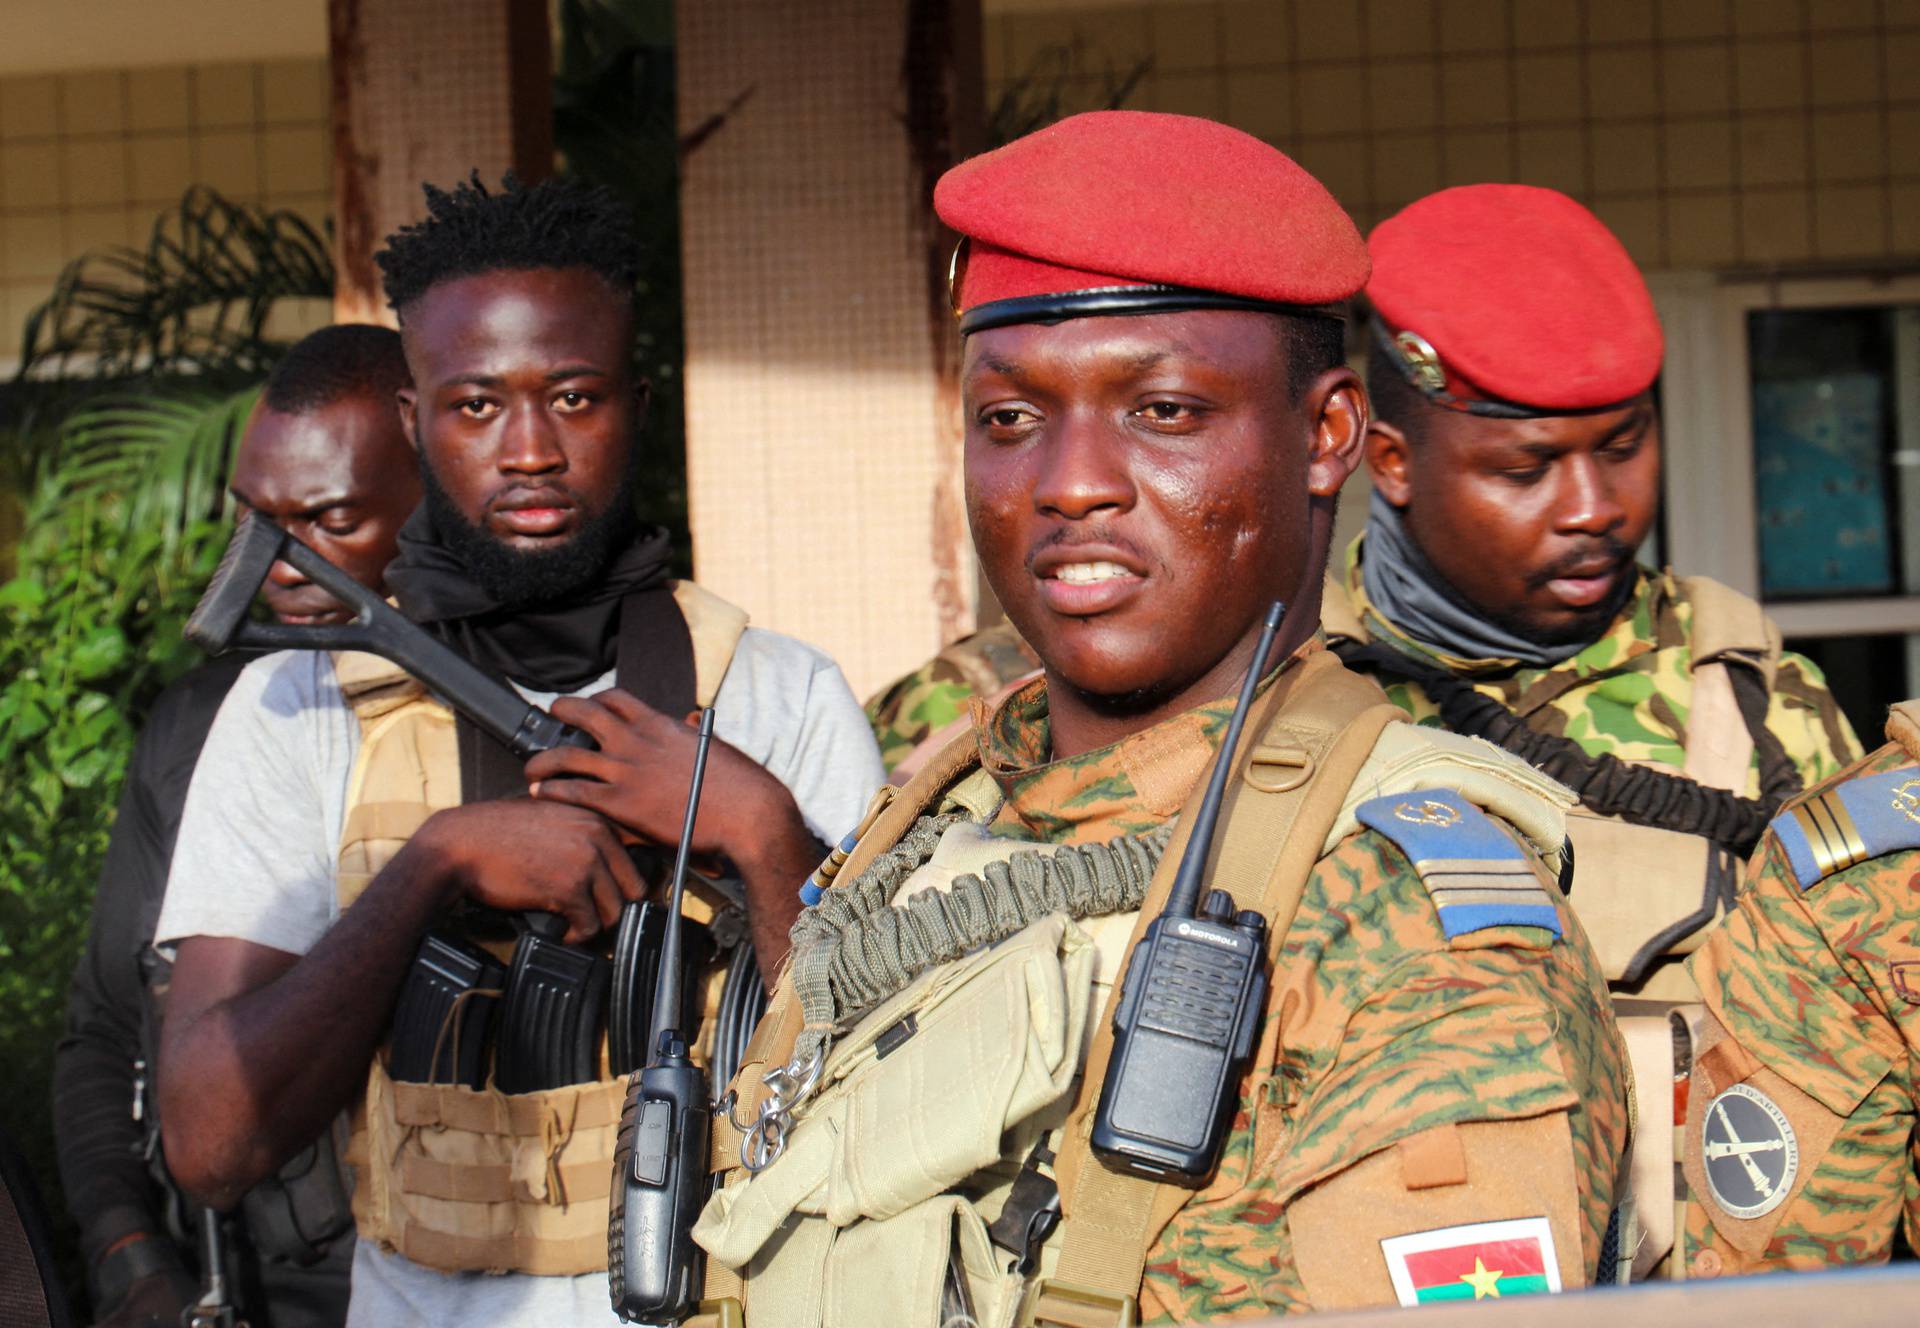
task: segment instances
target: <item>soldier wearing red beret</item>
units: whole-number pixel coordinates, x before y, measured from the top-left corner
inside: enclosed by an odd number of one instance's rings
[[[1372,333],[1367,380],[1375,411],[1366,448],[1374,489],[1366,530],[1349,551],[1344,577],[1329,595],[1328,630],[1351,665],[1373,671],[1409,714],[1503,744],[1576,790],[1584,806],[1572,823],[1584,888],[1576,903],[1614,982],[1627,994],[1690,999],[1681,961],[1730,903],[1743,861],[1784,798],[1855,759],[1859,745],[1814,665],[1782,650],[1779,632],[1755,604],[1714,581],[1641,566],[1635,557],[1657,514],[1661,437],[1654,387],[1664,353],[1661,327],[1642,277],[1617,239],[1584,207],[1556,191],[1514,184],[1444,189],[1381,223],[1370,236]]]
[[[1625,1141],[1625,1069],[1597,961],[1561,900],[1565,793],[1524,764],[1411,723],[1321,644],[1319,602],[1336,493],[1359,458],[1369,411],[1359,378],[1343,364],[1342,309],[1368,273],[1360,236],[1324,187],[1275,149],[1224,125],[1178,116],[1109,112],[1074,117],[953,169],[935,191],[939,215],[966,239],[958,260],[967,508],[983,569],[1042,674],[990,705],[866,820],[808,886],[790,964],[714,1129],[723,1182],[697,1223],[711,1302],[741,1301],[748,1325],[1130,1324],[1556,1291],[1595,1280]],[[1160,912],[1193,845],[1211,891],[1198,915]],[[1167,1065],[1143,1099],[1114,1088],[1147,1047]],[[1220,761],[1224,808],[1208,852],[1198,805]],[[1266,974],[1251,985],[1222,986],[1224,972]],[[1244,742],[1222,738],[1243,703]]]

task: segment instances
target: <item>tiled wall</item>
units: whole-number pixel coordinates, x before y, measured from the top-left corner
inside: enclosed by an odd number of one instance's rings
[[[1072,96],[1083,104],[1097,97],[1105,74],[1151,58],[1153,71],[1127,105],[1221,117],[1280,146],[1317,173],[1365,226],[1421,194],[1451,184],[1505,179],[1559,187],[1589,202],[1647,267],[1753,268],[1864,263],[1920,257],[1920,0],[1189,0],[1092,8],[1065,0],[989,0],[986,45],[990,100],[1049,46],[1081,44]]]
[[[68,260],[91,250],[124,243],[144,247],[153,222],[194,182],[207,184],[229,198],[295,209],[319,227],[330,199],[325,61],[290,60],[0,78],[0,362],[15,356],[26,313],[47,295],[54,277]],[[323,304],[314,316],[325,322]]]

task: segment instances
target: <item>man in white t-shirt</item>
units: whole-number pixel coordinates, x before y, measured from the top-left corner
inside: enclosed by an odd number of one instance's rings
[[[590,760],[530,772],[546,786],[526,798],[526,773],[478,729],[460,729],[460,804],[432,813],[343,909],[338,860],[364,731],[325,653],[267,655],[242,672],[215,721],[190,788],[157,938],[177,951],[157,1075],[170,1168],[188,1190],[218,1207],[230,1202],[362,1095],[400,985],[423,933],[461,899],[507,912],[546,911],[565,918],[569,942],[600,934],[647,887],[599,805],[663,846],[677,841],[695,745],[683,713],[665,713],[630,694],[675,699],[692,686],[693,625],[668,574],[665,534],[633,518],[634,457],[647,388],[630,370],[635,249],[622,207],[606,193],[559,181],[489,192],[476,180],[448,194],[428,189],[429,219],[394,236],[379,257],[413,377],[399,410],[420,454],[427,501],[406,527],[387,584],[406,614],[600,743]],[[768,972],[783,956],[800,886],[830,843],[851,829],[883,773],[865,717],[833,662],[804,644],[750,627],[739,637],[714,697],[717,733],[693,849],[726,858],[746,887],[749,930]],[[551,1323],[610,1319],[606,1276],[436,1271],[366,1237],[355,1257],[350,1324]]]

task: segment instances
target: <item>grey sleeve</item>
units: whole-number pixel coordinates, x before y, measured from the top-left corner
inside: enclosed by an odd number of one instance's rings
[[[358,736],[353,717],[341,697],[325,655],[291,652],[265,657],[244,670],[214,720],[189,789],[156,936],[162,945],[190,936],[233,937],[298,955],[309,951],[337,917],[335,870],[346,782]]]
[[[786,636],[751,628],[744,634],[715,701],[717,734],[754,758],[787,786],[812,834],[831,846],[854,828],[874,792],[886,779],[873,731],[837,665],[822,652]]]

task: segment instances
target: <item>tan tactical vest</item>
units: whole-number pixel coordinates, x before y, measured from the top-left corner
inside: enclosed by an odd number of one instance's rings
[[[527,1094],[393,1081],[386,1072],[384,1047],[372,1061],[365,1098],[355,1112],[347,1159],[355,1174],[354,1211],[359,1237],[436,1270],[572,1275],[606,1269],[609,1179],[625,1084],[609,1075],[603,1045],[598,1081]],[[345,652],[335,656],[336,676],[361,726],[361,743],[348,788],[337,879],[340,906],[347,909],[429,815],[462,802],[454,715],[398,667],[377,656]],[[673,590],[692,637],[698,703],[712,703],[748,616],[685,580]]]
[[[766,1071],[787,1064],[802,1022],[791,980],[782,982],[732,1085],[733,1112],[716,1117],[711,1165],[726,1178],[694,1231],[708,1252],[705,1307],[690,1327],[738,1323],[741,1306],[752,1328],[936,1324],[948,1277],[964,1277],[973,1321],[983,1328],[1044,1323],[1082,1328],[1132,1324],[1144,1262],[1161,1229],[1194,1192],[1123,1176],[1095,1162],[1088,1145],[1091,1115],[1111,1050],[1111,1005],[1126,959],[1168,892],[1192,817],[1183,814],[1139,912],[1072,922],[1055,913],[1005,941],[923,974],[834,1040],[817,1088],[796,1117],[787,1154],[755,1176],[741,1165],[739,1128],[767,1099]],[[1208,882],[1270,918],[1269,946],[1278,951],[1315,863],[1358,826],[1353,808],[1370,797],[1420,788],[1450,787],[1504,816],[1557,867],[1567,792],[1488,743],[1410,726],[1373,686],[1324,653],[1310,655],[1283,706],[1270,691],[1250,714],[1240,773]],[[899,840],[923,813],[955,802],[982,816],[999,800],[969,736],[952,744],[895,798],[877,800],[838,875],[849,881]],[[1064,1218],[1030,1275],[1007,1271],[1007,1255],[989,1242],[985,1228],[1008,1198],[1019,1163],[1041,1139],[1052,1140]],[[953,875],[1017,847],[964,821],[949,829],[923,871]],[[1274,1056],[1279,1021],[1269,1020],[1255,1059]],[[914,1033],[888,1046],[909,1019]]]
[[[1581,883],[1570,899],[1616,992],[1640,999],[1690,1001],[1697,995],[1682,965],[1731,902],[1741,865],[1703,838],[1642,826],[1577,810],[1568,821]],[[1755,742],[1738,707],[1729,668],[1756,668],[1771,689],[1782,651],[1782,635],[1757,603],[1708,577],[1685,577],[1680,582],[1693,614],[1690,631],[1692,691],[1683,774],[1699,784],[1746,795]],[[1323,614],[1327,634],[1366,642],[1371,635],[1353,612],[1344,586],[1329,576]]]

